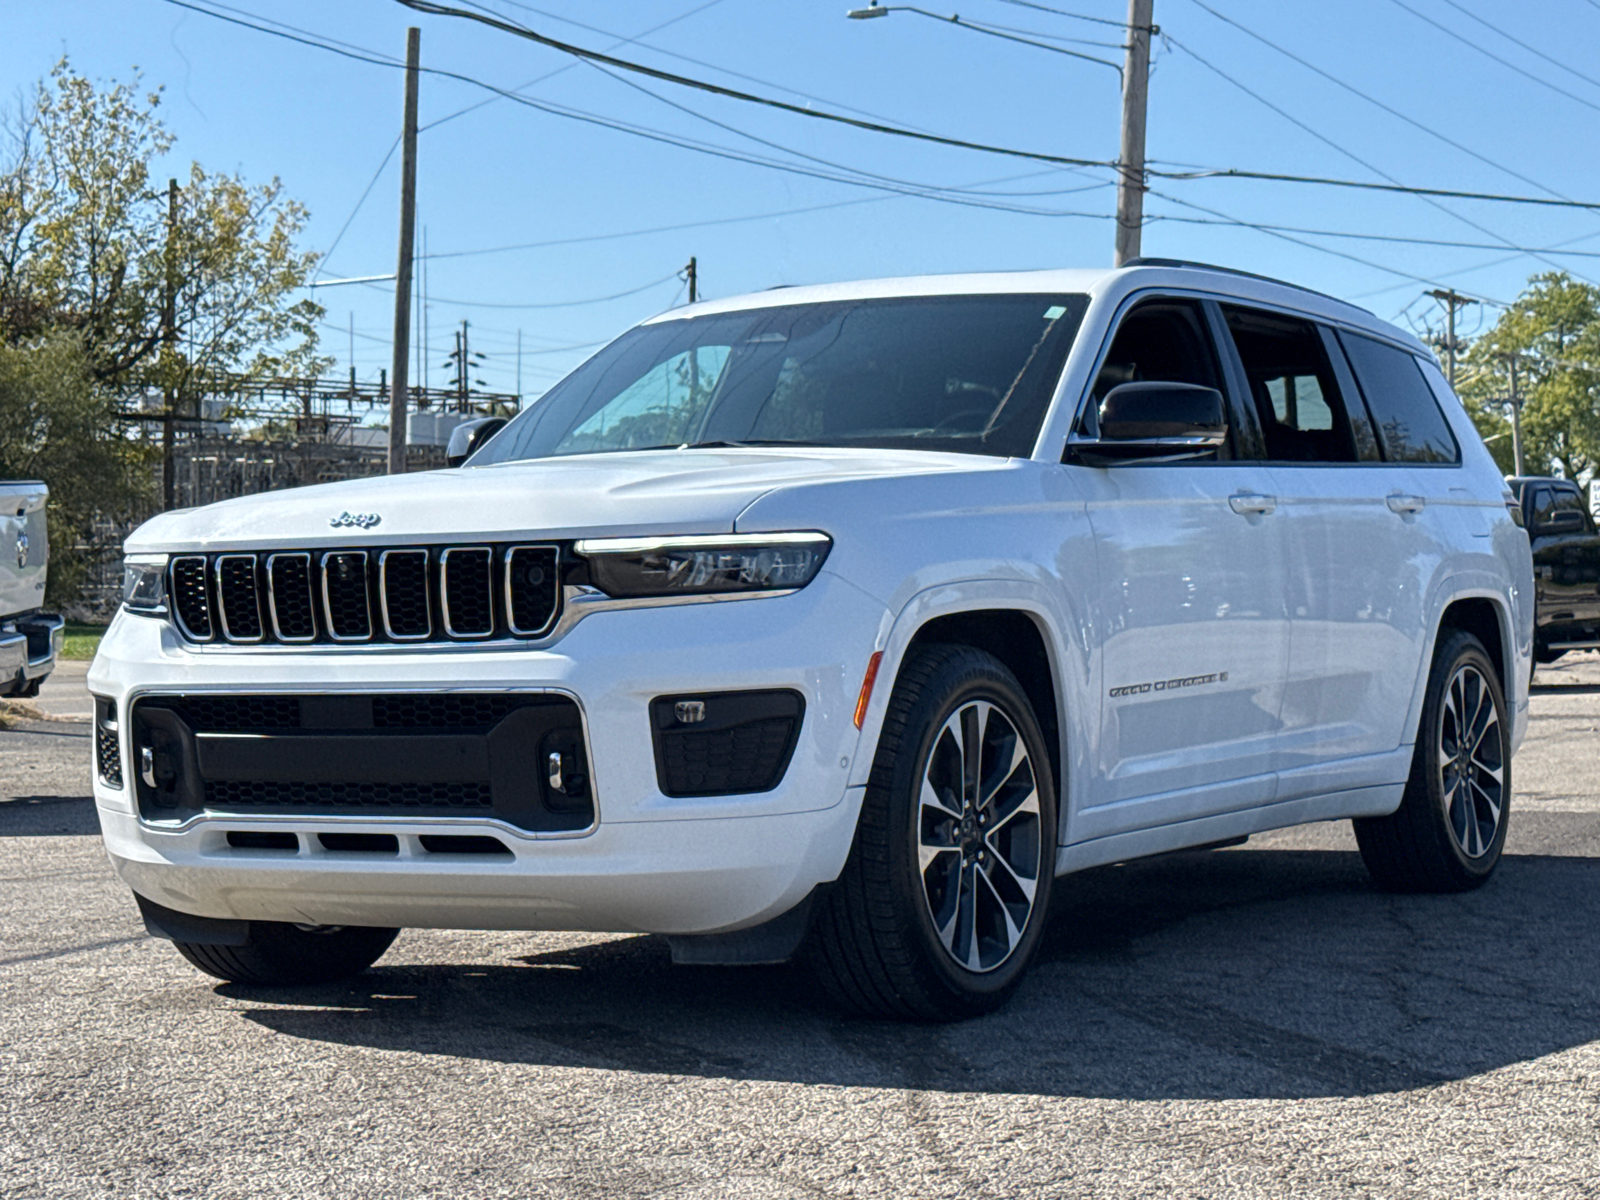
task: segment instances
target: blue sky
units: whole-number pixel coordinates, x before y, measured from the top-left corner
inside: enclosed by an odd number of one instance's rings
[[[507,101],[464,81],[422,78],[418,216],[428,238],[429,382],[442,386],[453,330],[469,319],[474,347],[490,355],[478,376],[494,389],[513,389],[520,330],[524,395],[534,396],[619,330],[683,299],[678,272],[693,254],[710,298],[786,284],[930,272],[1110,264],[1115,196],[1108,169],[1072,170],[889,138],[643,80],[622,81],[555,51],[460,20],[415,14],[390,0],[227,0],[232,15],[265,17],[388,58],[403,58],[406,26],[421,26],[423,62],[555,105],[832,175],[868,172],[946,197],[908,196],[716,157]],[[1600,0],[1345,0],[1337,5],[1246,0],[1156,0],[1157,42],[1147,148],[1152,164],[1252,170],[1599,201]],[[393,271],[398,211],[398,153],[378,172],[401,124],[402,73],[241,28],[160,0],[9,0],[0,77],[19,92],[66,52],[86,75],[165,84],[164,118],[178,138],[169,173],[182,175],[189,159],[259,181],[275,175],[312,211],[306,246],[331,251],[325,274],[338,278]],[[623,56],[749,91],[971,140],[1100,161],[1117,157],[1119,94],[1114,70],[902,12],[872,22],[845,19],[846,0],[539,0],[480,4],[563,40]],[[1234,265],[1326,290],[1414,328],[1438,318],[1429,283],[1505,302],[1536,272],[1558,266],[1600,280],[1600,212],[1418,198],[1282,183],[1211,178],[1153,181],[1143,252]],[[354,367],[367,380],[388,362],[392,298],[382,285],[319,289],[329,316],[323,346],[347,371],[354,323]],[[1059,46],[1120,61],[1117,28],[1038,11],[1011,0],[927,1],[928,10],[1075,41]],[[1290,234],[1305,245],[1240,225],[1179,223],[1178,217],[1565,251],[1543,254]],[[1040,0],[1107,21],[1126,17],[1124,0]],[[1467,332],[1496,311],[1487,305],[1463,317]]]

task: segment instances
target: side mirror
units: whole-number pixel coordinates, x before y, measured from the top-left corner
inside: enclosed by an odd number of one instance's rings
[[[1113,388],[1100,403],[1098,440],[1076,442],[1073,447],[1079,458],[1099,466],[1130,459],[1179,459],[1212,453],[1226,442],[1227,425],[1223,395],[1214,388],[1183,383],[1150,381],[1124,383]]]
[[[461,423],[452,431],[447,448],[447,465],[452,468],[459,467],[509,422],[505,417],[485,417]]]
[[[1553,513],[1539,525],[1539,532],[1558,533],[1575,532],[1584,528],[1583,514],[1570,510],[1561,510]]]

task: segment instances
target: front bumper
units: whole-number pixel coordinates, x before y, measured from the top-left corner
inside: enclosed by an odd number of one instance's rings
[[[805,590],[789,596],[723,603],[629,609],[590,615],[552,646],[315,647],[189,647],[159,620],[121,615],[109,630],[89,675],[89,689],[124,713],[144,694],[548,691],[571,697],[581,708],[588,738],[596,816],[589,831],[532,832],[492,819],[345,815],[265,816],[208,811],[176,828],[138,818],[131,769],[121,789],[96,779],[95,793],[108,852],[126,883],[153,901],[191,915],[330,924],[706,933],[747,927],[776,916],[837,875],[850,848],[860,794],[846,787],[859,739],[852,717],[860,676],[886,614],[882,605],[826,571]],[[658,785],[649,704],[660,695],[791,688],[805,696],[805,719],[787,771],[775,789],[755,795],[668,797]],[[429,852],[422,839],[438,835],[495,837],[509,852],[485,858]],[[331,831],[393,836],[390,853],[329,851],[320,835]],[[242,846],[241,831],[294,835],[286,850]],[[124,764],[131,763],[126,720],[117,732]]]
[[[43,678],[53,671],[63,647],[65,620],[57,614],[38,612],[0,621],[0,695],[24,689],[33,680]]]

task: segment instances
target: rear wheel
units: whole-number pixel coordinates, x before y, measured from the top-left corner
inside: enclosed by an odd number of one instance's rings
[[[952,1021],[996,1009],[1018,984],[1037,946],[1048,905],[1054,864],[1056,800],[1044,739],[1026,695],[1010,670],[991,654],[964,646],[935,645],[914,650],[903,668],[892,696],[851,853],[840,879],[828,894],[813,926],[808,958],[825,990],[844,1006],[869,1015]]]
[[[180,954],[194,966],[215,977],[232,982],[262,985],[284,985],[325,983],[355,975],[375,963],[399,935],[400,929],[340,926],[304,926],[287,923],[251,921],[248,925],[247,941],[241,946],[174,942]]]
[[[1375,881],[1386,890],[1416,892],[1466,891],[1485,882],[1499,862],[1506,835],[1511,796],[1510,733],[1502,690],[1494,665],[1478,639],[1465,631],[1451,631],[1440,638],[1427,687],[1411,771],[1399,809],[1387,817],[1358,819],[1353,824],[1363,859]]]

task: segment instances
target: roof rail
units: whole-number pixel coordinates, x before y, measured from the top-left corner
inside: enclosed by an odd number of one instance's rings
[[[1152,257],[1138,257],[1124,262],[1123,267],[1154,267],[1187,268],[1211,271],[1262,281],[1304,292],[1346,306],[1375,317],[1374,313],[1341,298],[1295,283],[1236,268],[1188,260]]]

